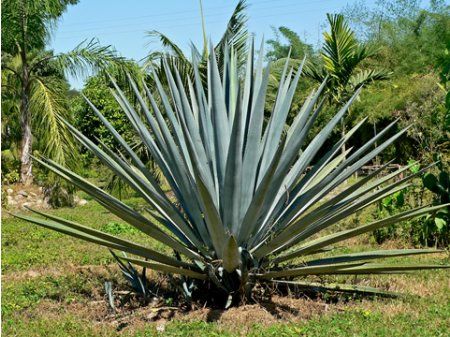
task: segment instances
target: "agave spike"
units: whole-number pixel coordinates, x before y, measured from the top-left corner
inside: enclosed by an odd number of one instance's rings
[[[253,40],[247,56],[246,70],[238,69],[240,59],[233,47],[221,48],[220,67],[212,47],[208,55],[207,65],[201,64],[193,50],[192,77],[184,78],[181,71],[163,61],[161,72],[151,72],[151,85],[143,84],[142,92],[130,77],[130,84],[136,99],[131,101],[114,81],[112,93],[124,111],[134,130],[167,179],[175,198],[168,198],[140,158],[95,106],[87,102],[119,145],[119,149],[110,148],[100,142],[93,142],[65,121],[72,134],[116,175],[136,191],[146,204],[147,213],[137,211],[76,174],[51,160],[34,159],[39,163],[86,192],[112,213],[176,253],[175,259],[142,244],[134,243],[64,219],[38,212],[39,218],[17,215],[28,221],[93,243],[134,255],[118,259],[164,273],[177,274],[199,286],[212,286],[220,289],[229,303],[235,293],[247,294],[255,282],[292,282],[303,288],[320,288],[320,286],[291,279],[311,275],[333,274],[400,273],[423,269],[449,267],[440,265],[399,266],[366,263],[371,260],[440,252],[436,250],[407,250],[375,251],[310,258],[311,254],[330,253],[330,246],[369,231],[448,207],[443,205],[413,209],[358,227],[321,236],[323,230],[386,196],[404,188],[412,178],[424,172],[428,167],[397,181],[390,180],[406,171],[406,167],[380,177],[387,164],[352,184],[343,184],[354,173],[405,133],[407,128],[386,137],[394,128],[395,122],[360,147],[349,147],[343,155],[340,150],[364,122],[360,121],[343,137],[326,149],[324,144],[359,93],[360,89],[315,136],[310,134],[325,101],[323,91],[328,84],[327,79],[307,98],[285,135],[283,131],[305,60],[295,72],[286,60],[271,115],[266,126],[264,120],[270,65],[263,65],[264,52],[261,46],[256,62]],[[322,289],[374,293],[378,290],[342,285],[321,285]],[[296,266],[291,260],[308,256],[309,261]]]

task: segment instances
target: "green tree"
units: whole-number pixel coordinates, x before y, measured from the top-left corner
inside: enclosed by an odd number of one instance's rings
[[[306,74],[321,84],[327,77],[326,91],[328,95],[330,104],[334,106],[340,106],[345,102],[361,87],[376,81],[385,79],[390,75],[383,69],[369,69],[364,66],[364,61],[376,54],[376,49],[369,45],[364,43],[360,43],[356,37],[355,33],[350,27],[343,15],[334,15],[328,14],[327,17],[330,27],[330,31],[324,33],[324,44],[320,54],[320,63],[310,62],[306,69]],[[346,122],[343,118],[341,121],[341,134],[345,136],[346,130]],[[342,152],[345,153],[345,146],[342,146]]]
[[[113,77],[117,85],[124,89],[124,93],[130,101],[135,105],[134,96],[130,94],[131,88],[128,88],[129,84],[127,76],[123,76],[119,70],[114,67],[110,67],[97,73],[97,74],[88,78],[81,92],[71,100],[71,112],[74,117],[76,126],[97,145],[101,142],[108,146],[115,147],[118,145],[89,105],[86,98],[97,108],[100,113],[108,119],[116,130],[124,137],[127,142],[133,142],[134,134],[132,126],[129,122],[123,110],[111,92],[114,87],[110,80],[109,76]],[[143,79],[143,74],[139,65],[133,61],[129,61],[127,68],[131,77],[138,83],[142,83]],[[136,105],[135,109],[139,110]]]
[[[302,41],[298,34],[285,26],[281,26],[276,29],[272,28],[275,38],[267,40],[267,44],[270,48],[265,57],[269,60],[274,61],[281,59],[286,58],[289,53],[291,59],[302,59],[306,56],[310,59],[314,57],[314,51],[312,46]],[[286,40],[286,43],[285,43],[281,40]]]
[[[67,116],[66,96],[69,89],[64,75],[68,73],[75,75],[85,74],[89,70],[95,70],[100,69],[110,64],[120,65],[123,60],[109,47],[103,47],[93,41],[81,44],[68,53],[54,54],[44,49],[50,33],[55,29],[56,21],[69,5],[78,2],[74,0],[11,0],[2,2],[2,79],[5,79],[2,92],[7,91],[1,98],[6,98],[7,102],[2,101],[2,107],[7,106],[12,121],[16,116],[20,126],[19,146],[20,158],[20,177],[22,184],[30,184],[33,180],[31,156],[33,145],[33,133],[39,134],[38,143],[45,144],[44,151],[54,159],[60,162],[67,161],[67,153],[74,153],[71,139],[58,116]]]
[[[448,50],[450,43],[450,6],[441,0],[431,1],[426,7],[421,5],[419,1],[389,0],[378,0],[374,6],[369,7],[361,3],[356,6],[347,7],[344,12],[358,36],[369,44],[377,45],[379,51],[376,56],[363,63],[371,68],[381,67],[392,72],[390,79],[376,84],[363,93],[360,100],[353,107],[354,114],[363,114],[368,116],[370,122],[379,129],[396,118],[400,118],[399,126],[413,123],[405,138],[397,143],[396,156],[398,160],[405,163],[411,158],[421,159],[425,157],[431,159],[431,154],[436,151],[448,151],[448,129],[450,98],[446,102],[445,93],[449,90],[446,86],[448,69]]]
[[[166,35],[158,31],[151,31],[147,33],[150,38],[159,40],[163,47],[163,51],[153,51],[148,54],[144,63],[144,69],[148,70],[150,69],[163,81],[165,77],[166,68],[178,71],[185,84],[187,84],[187,79],[194,79],[194,62],[200,65],[199,70],[200,74],[205,84],[206,78],[207,64],[209,45],[208,47],[207,36],[203,14],[202,1],[200,0],[200,9],[202,21],[203,33],[203,48],[201,52],[194,46],[192,46],[192,57],[186,56],[180,47]],[[225,62],[226,48],[232,48],[237,57],[236,62],[239,68],[243,66],[246,61],[248,32],[246,24],[247,18],[245,11],[247,7],[245,0],[239,0],[229,20],[226,28],[219,42],[214,48],[220,70],[223,71],[223,65]]]

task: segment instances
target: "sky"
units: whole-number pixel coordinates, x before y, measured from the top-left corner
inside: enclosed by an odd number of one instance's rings
[[[113,45],[122,56],[139,61],[151,51],[160,48],[158,42],[146,35],[147,31],[158,30],[167,35],[187,52],[191,42],[202,48],[202,33],[199,0],[94,0],[80,0],[78,4],[70,7],[60,20],[50,42],[50,48],[57,52],[67,52],[83,41],[97,38],[102,45]],[[256,39],[274,37],[272,27],[287,26],[299,34],[302,39],[316,46],[321,42],[321,34],[325,27],[326,13],[340,12],[346,5],[354,3],[358,0],[248,0],[248,27],[250,32],[255,34]],[[225,30],[228,20],[238,1],[234,0],[203,0],[203,6],[207,35],[213,42],[217,42]],[[83,79],[70,78],[71,85],[79,90],[83,84]],[[365,1],[370,5],[374,0]]]

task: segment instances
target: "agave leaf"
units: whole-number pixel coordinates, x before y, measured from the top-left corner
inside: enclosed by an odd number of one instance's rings
[[[226,271],[230,273],[237,269],[241,263],[241,259],[238,245],[233,235],[231,235],[228,240],[228,241],[224,247],[223,260],[223,266]]]
[[[305,218],[301,218],[298,222],[294,223],[291,228],[295,232],[295,236],[283,245],[283,250],[304,240],[335,223],[336,223],[357,211],[361,210],[368,206],[408,187],[410,185],[403,185],[391,184],[391,185],[357,200],[352,204],[348,201],[341,202],[327,210],[327,217],[320,217],[313,212],[310,212]],[[272,251],[277,253],[278,248]],[[268,245],[272,247],[273,243]]]
[[[303,193],[300,198],[294,199],[289,205],[284,213],[286,219],[293,219],[297,216],[295,215],[303,212],[317,200],[318,200],[335,188],[352,174],[364,163],[373,158],[373,156],[380,152],[391,143],[397,139],[396,136],[400,136],[402,132],[397,135],[385,142],[383,146],[375,149],[358,163],[359,165],[354,165],[350,168],[347,168],[347,163],[349,159],[345,160],[335,171],[324,179],[313,188],[308,191],[308,193]],[[303,190],[305,186],[312,177],[307,175],[292,192],[295,197],[297,195]],[[340,147],[339,141],[333,148],[331,153],[335,153]],[[350,135],[357,130],[352,128]],[[344,171],[346,175],[339,175]],[[348,139],[346,136],[341,141]]]
[[[269,271],[259,275],[255,275],[256,277],[264,279],[270,279],[282,277],[296,277],[304,275],[317,275],[334,273],[340,270],[344,270],[350,268],[364,265],[364,263],[357,263],[340,263],[324,265],[316,266],[306,266],[298,268],[285,269],[281,270],[273,271]]]
[[[381,273],[385,274],[396,273],[401,273],[418,270],[437,269],[449,269],[450,265],[435,265],[431,264],[421,265],[399,265],[377,264],[367,264],[363,266],[349,268],[348,270],[338,270],[332,273],[335,274],[377,274]]]
[[[137,259],[126,257],[120,257],[120,259],[151,269],[159,272],[171,274],[177,274],[190,277],[197,279],[203,280],[207,279],[205,274],[188,269],[184,268],[171,266],[157,263],[153,263],[148,261]]]
[[[352,102],[359,94],[360,90],[358,90],[349,101],[331,120],[319,133],[312,141],[297,160],[301,162],[298,171],[300,175],[305,170],[312,160],[317,152],[322,146],[335,126],[344,115],[348,109],[349,106]],[[272,185],[269,193],[272,200],[276,199],[277,192],[281,187],[285,176],[297,154],[299,149],[294,147],[289,153],[283,153],[280,166],[277,170],[276,175],[276,180]],[[269,202],[267,200],[266,205],[267,206]]]
[[[141,170],[146,177],[148,181],[152,183],[153,187],[154,180],[151,174],[147,169],[144,164],[137,155],[115,129],[109,122],[98,110],[85,96],[83,96],[86,101],[90,107],[105,126],[110,132],[114,138],[123,148],[130,157],[135,165]],[[69,123],[62,119],[69,128],[70,129]]]
[[[162,231],[149,220],[122,202],[108,194],[94,185],[86,181],[86,180],[56,163],[47,159],[46,162],[34,157],[32,158],[50,170],[76,186],[90,195],[106,208],[120,218],[148,235],[179,252],[193,258],[201,259],[199,255],[171,237]]]
[[[322,187],[322,191],[320,192],[313,188],[302,196],[301,199],[295,202],[295,216],[293,210],[287,218],[293,220],[300,214],[306,211],[306,209],[312,206],[316,200],[333,189],[347,178],[361,165],[375,156],[407,130],[405,129],[395,135],[373,150],[347,169],[343,174],[339,174],[339,172],[329,175],[325,180],[330,179],[336,179],[337,181],[332,181],[327,188]],[[303,218],[303,222],[298,220],[290,226],[284,228],[279,235],[269,241],[264,247],[262,242],[253,250],[256,255],[263,256],[279,248],[292,239],[292,234],[296,235],[309,224],[310,219],[317,216],[311,212],[307,222]],[[371,196],[373,200],[371,202],[375,201],[379,194],[375,194]],[[390,188],[396,187],[399,183],[393,183]],[[352,210],[355,211],[359,209],[359,207],[353,206]],[[352,214],[348,209],[345,216]],[[370,203],[366,203],[367,206]],[[303,240],[306,237],[302,237]]]
[[[178,200],[183,203],[185,212],[196,226],[201,235],[202,239],[211,247],[211,243],[208,237],[198,202],[198,197],[195,193],[196,189],[192,179],[189,179],[190,173],[189,169],[190,161],[180,154],[178,148],[152,95],[146,85],[143,86],[149,99],[157,119],[158,125],[167,144],[170,158],[172,163],[177,163],[177,165],[172,165],[172,175],[169,182]]]
[[[256,94],[255,92],[255,101],[252,107],[248,123],[246,141],[243,163],[242,174],[245,179],[242,180],[242,196],[240,214],[242,219],[252,199],[256,187],[257,165],[255,165],[259,160],[261,138],[264,116],[265,99],[270,71],[270,64],[268,64],[264,73],[260,88]]]
[[[73,132],[76,138],[91,151],[116,174],[124,180],[150,204],[157,209],[160,213],[164,214],[169,221],[165,223],[172,232],[179,238],[185,242],[191,242],[198,246],[200,242],[174,206],[167,198],[156,182],[150,183],[145,177],[141,176],[111,150],[104,145],[104,148],[107,153],[104,152],[86,137],[80,133],[70,125],[68,124],[69,129]],[[148,187],[155,184],[157,187],[153,189]]]
[[[106,247],[123,251],[143,257],[159,262],[174,266],[194,267],[191,265],[166,256],[151,249],[113,236],[66,220],[46,214],[35,211],[32,211],[54,221],[51,221],[15,214],[15,217],[34,223],[43,227],[52,229],[59,232],[90,242],[98,244]]]
[[[330,257],[307,261],[304,265],[310,266],[326,264],[351,262],[363,260],[377,259],[394,257],[401,256],[409,256],[421,254],[433,254],[445,252],[444,250],[434,249],[394,249],[392,250],[380,250],[340,255]]]
[[[257,189],[251,203],[248,208],[242,221],[238,237],[238,243],[245,242],[255,229],[257,224],[264,201],[267,196],[267,192],[269,188],[281,158],[282,152],[285,143],[285,139],[284,137],[279,145],[279,149],[276,153],[276,155],[273,159],[265,175]]]
[[[264,225],[256,236],[252,240],[252,247],[257,242],[263,242],[263,236],[272,231],[277,232],[286,225],[283,218],[284,212],[289,209],[289,203],[292,203],[298,196],[310,184],[311,180],[323,170],[329,162],[340,150],[342,146],[351,136],[364,122],[366,120],[363,120],[356,125],[317,162],[313,167],[298,183],[294,190],[291,188],[298,179],[297,175],[299,173],[301,161],[297,161],[295,165],[291,168],[282,185],[287,187],[285,191],[280,190],[272,206],[273,208],[272,213],[265,221]]]
[[[264,174],[278,147],[278,145],[292,101],[302,71],[305,59],[303,61],[297,71],[296,75],[290,84],[289,89],[285,95],[279,95],[284,97],[280,105],[276,105],[270,120],[266,131],[267,135],[266,141],[264,145],[263,155],[262,155],[260,172]],[[259,176],[259,182],[262,178],[261,174]]]
[[[443,205],[428,207],[424,207],[403,212],[384,219],[373,222],[369,224],[357,227],[356,228],[342,231],[325,236],[308,243],[308,244],[288,254],[281,256],[273,261],[277,263],[284,261],[289,260],[302,255],[310,251],[313,251],[325,247],[334,243],[342,241],[361,234],[396,223],[420,216],[449,206],[448,205]]]
[[[211,44],[210,55],[208,66],[208,76],[210,84],[209,91],[211,95],[211,107],[212,123],[214,131],[216,154],[217,159],[218,175],[219,184],[222,190],[225,178],[226,157],[227,159],[230,137],[230,128],[224,98],[223,91],[214,49]]]
[[[225,182],[222,199],[223,199],[223,204],[221,212],[224,223],[236,236],[239,224],[239,215],[241,199],[242,171],[242,150],[243,146],[242,141],[242,112],[240,104],[236,109],[233,125],[226,167],[226,173]]]
[[[317,89],[312,91],[306,100],[303,104],[300,110],[294,120],[292,124],[289,128],[287,134],[287,141],[289,142],[292,136],[297,134],[304,129],[306,122],[311,111],[313,111],[327,84],[327,79],[325,79]],[[301,61],[305,63],[305,60]]]
[[[209,192],[202,179],[195,169],[196,180],[198,188],[199,193],[202,197],[201,204],[205,218],[208,231],[212,241],[215,251],[220,259],[223,251],[223,246],[224,244],[223,239],[227,237],[219,212],[215,206],[212,197]]]
[[[365,295],[379,296],[380,297],[395,298],[401,296],[401,294],[393,292],[387,291],[372,287],[362,286],[349,284],[329,283],[323,283],[311,282],[299,281],[273,280],[273,282],[278,283],[292,285],[301,289],[309,289],[318,292],[328,291],[350,293]]]

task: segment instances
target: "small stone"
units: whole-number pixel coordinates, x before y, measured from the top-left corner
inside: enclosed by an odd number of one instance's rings
[[[10,207],[11,206],[17,205],[17,200],[16,202],[12,196],[7,196],[7,203]]]
[[[42,200],[41,199],[37,199],[36,202],[37,206],[38,205],[42,204]]]
[[[157,320],[158,316],[159,316],[159,312],[153,312],[153,311],[149,313],[145,318],[149,321],[153,321]]]
[[[43,187],[39,187],[38,189],[39,193],[42,193],[43,191]]]
[[[35,278],[41,275],[38,272],[34,271],[31,270],[31,271],[26,272],[26,275],[30,278]]]
[[[11,195],[14,191],[14,190],[10,188],[9,187],[6,191],[8,195]]]
[[[33,206],[33,203],[32,202],[26,202],[22,204],[22,208],[26,209],[24,208],[29,207]]]
[[[162,323],[157,324],[156,329],[158,333],[163,333],[165,330],[165,322],[160,322]]]
[[[22,200],[23,198],[24,200],[24,196],[20,194],[19,194],[15,196],[15,200],[18,201]]]
[[[24,197],[28,197],[28,193],[23,190],[21,190],[16,194],[23,196]]]
[[[80,199],[77,204],[79,206],[83,206],[87,204],[88,203],[87,200],[83,199]]]

